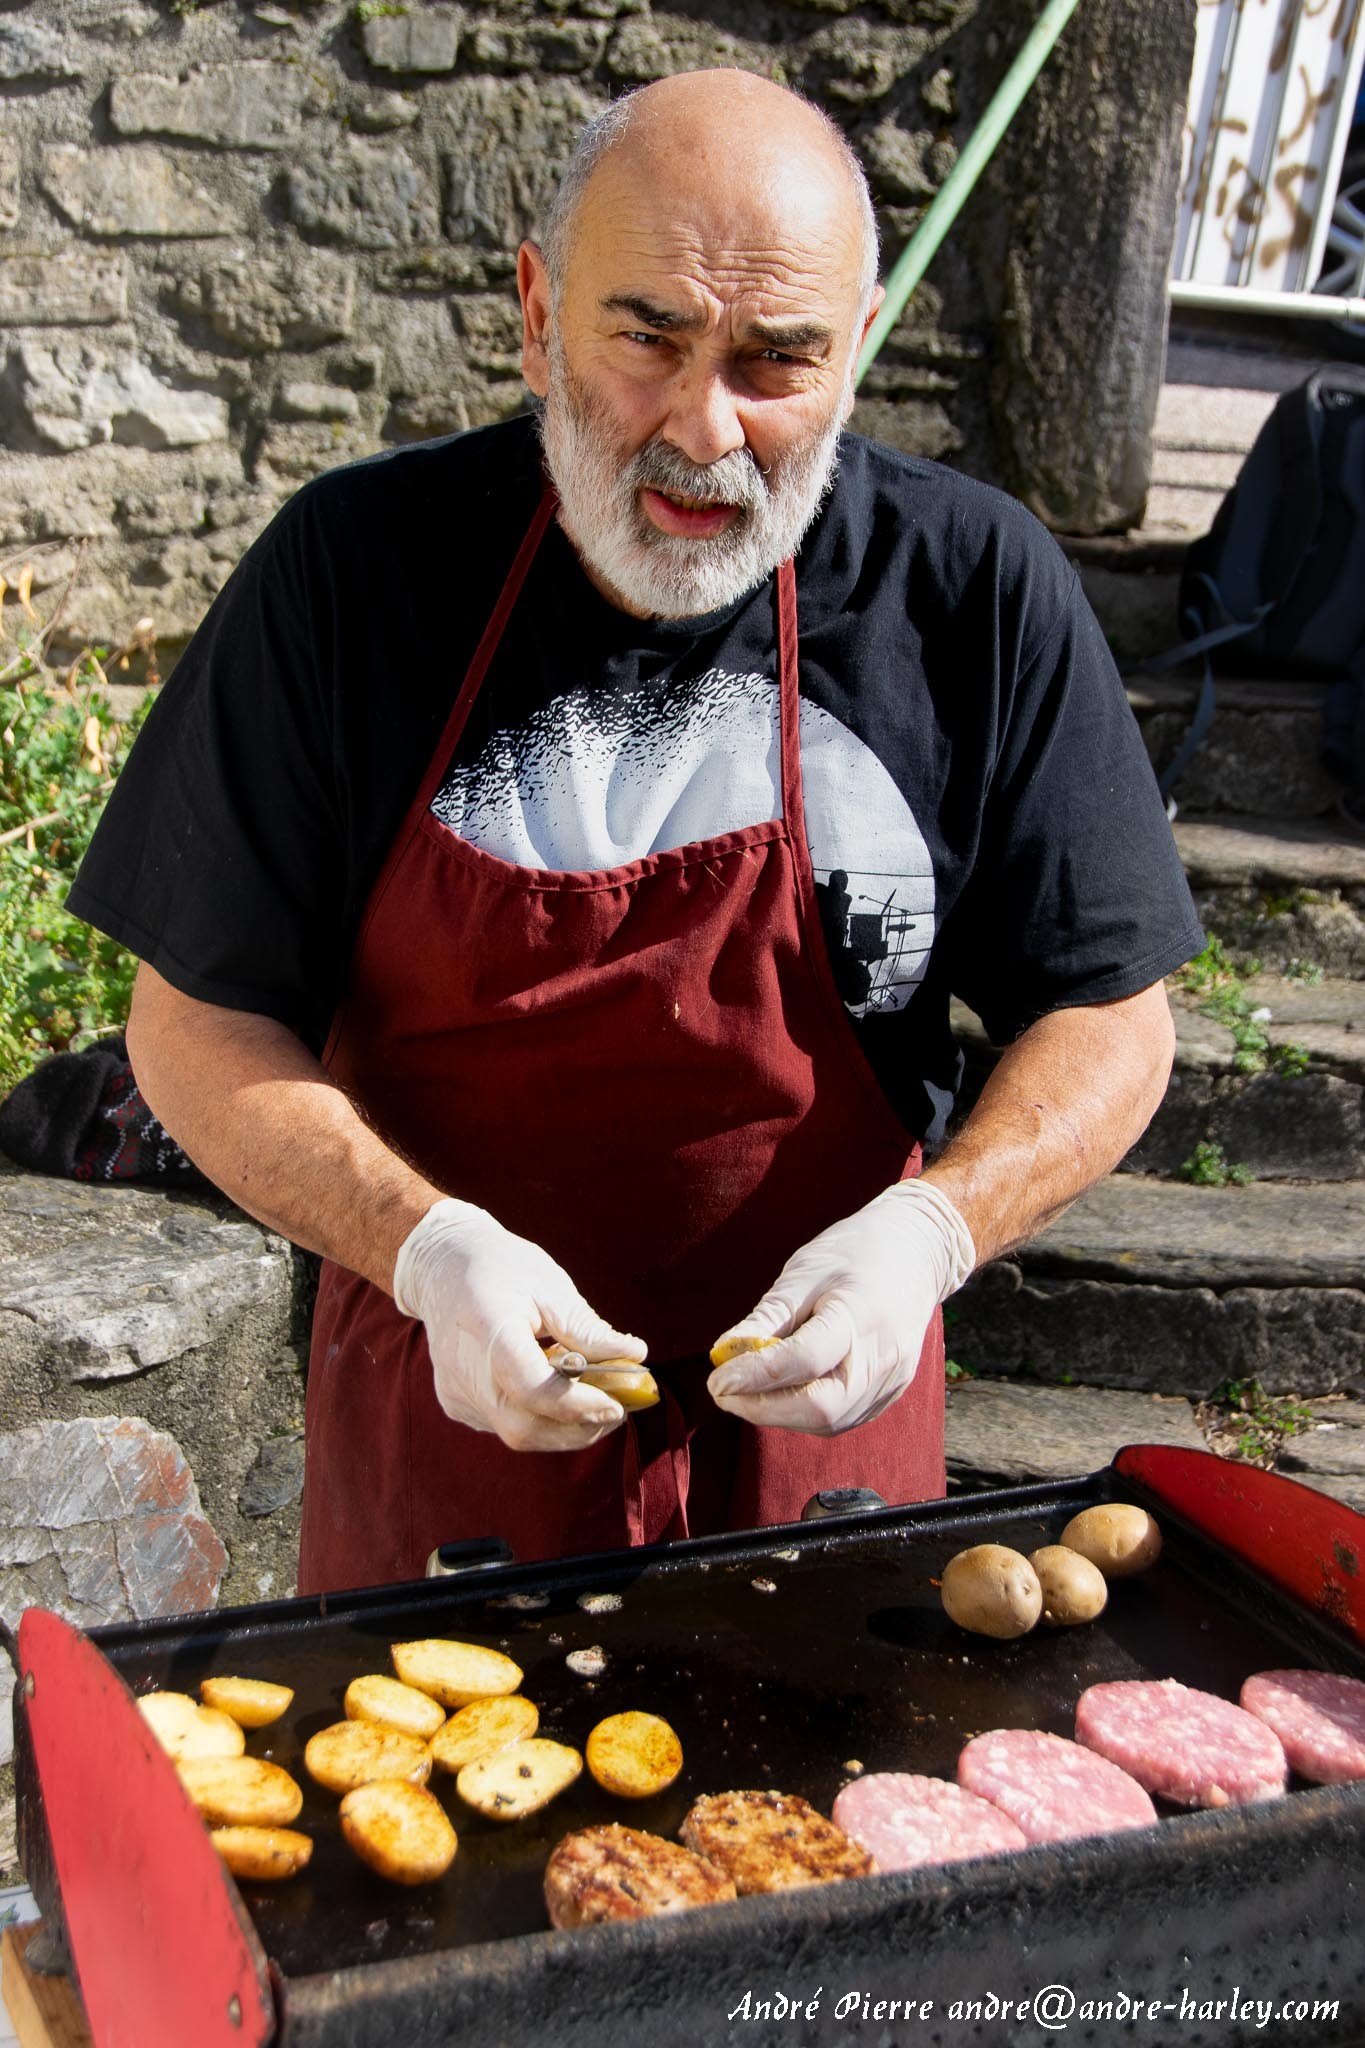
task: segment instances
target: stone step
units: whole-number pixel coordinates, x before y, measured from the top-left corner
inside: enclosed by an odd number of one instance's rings
[[[1213,724],[1183,771],[1175,792],[1181,812],[1210,812],[1275,819],[1336,818],[1341,786],[1320,764],[1325,685],[1295,680],[1218,679]],[[1127,695],[1154,767],[1160,772],[1171,762],[1191,727],[1201,686],[1198,676],[1173,678],[1132,674],[1127,681]],[[1165,645],[1173,645],[1177,635],[1170,624]]]
[[[1184,991],[1177,976],[1169,984],[1176,1031],[1175,1062],[1166,1095],[1146,1133],[1123,1162],[1124,1170],[1178,1179],[1200,1144],[1218,1147],[1226,1164],[1244,1167],[1257,1179],[1340,1181],[1365,1177],[1365,982],[1327,978],[1311,981],[1263,973],[1240,984],[1240,999],[1258,1018],[1268,1044],[1263,1052],[1240,1045],[1229,1024],[1205,1013],[1201,996]],[[979,1018],[955,1000],[951,1020],[967,1061],[957,1118],[970,1110],[999,1054],[989,1045]]]
[[[1082,1386],[1048,1386],[1034,1382],[968,1378],[949,1383],[946,1418],[946,1453],[951,1493],[1082,1476],[1108,1465],[1118,1450],[1129,1443],[1153,1443],[1200,1450],[1221,1447],[1206,1434],[1190,1400]],[[1272,1469],[1365,1511],[1365,1402],[1331,1397],[1302,1404],[1303,1426],[1280,1441]]]
[[[949,1354],[974,1371],[1206,1398],[1226,1380],[1258,1378],[1267,1390],[1320,1394],[1365,1389],[1365,1182],[1201,1187],[1123,1172],[1103,1181],[1017,1254],[984,1267],[949,1304]]]
[[[1282,970],[1294,961],[1316,965],[1336,978],[1365,979],[1365,840],[1347,837],[1348,827],[1341,819],[1217,818],[1180,813],[1175,821],[1175,838],[1205,927],[1241,956],[1253,956],[1266,967]]]

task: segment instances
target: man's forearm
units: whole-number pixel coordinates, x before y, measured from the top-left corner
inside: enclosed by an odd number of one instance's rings
[[[139,971],[128,1034],[129,1055],[140,1090],[159,1120],[207,1176],[253,1217],[308,1249],[319,1251],[391,1292],[394,1263],[403,1240],[442,1193],[382,1142],[295,1034],[274,1020],[199,1002],[182,994],[144,964]]]
[[[1170,1074],[1175,1034],[1162,984],[1120,1002],[1060,1010],[1037,1022],[1003,1053],[967,1123],[925,1175],[950,1198],[968,1224],[980,1264],[1027,1240],[1118,1162],[1140,1136],[1160,1102]]]

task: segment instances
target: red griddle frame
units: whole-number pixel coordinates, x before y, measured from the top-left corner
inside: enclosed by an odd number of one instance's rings
[[[1285,1476],[1217,1457],[1212,1453],[1152,1445],[1132,1445],[1116,1453],[1112,1468],[1122,1476],[1137,1481],[1201,1532],[1232,1551],[1249,1566],[1319,1614],[1345,1628],[1356,1640],[1365,1644],[1365,1517],[1344,1503]]]
[[[126,1685],[89,1638],[49,1611],[27,1610],[19,1623],[20,1677],[74,1962],[95,2048],[264,2048],[277,2031],[265,1953],[204,1825]]]

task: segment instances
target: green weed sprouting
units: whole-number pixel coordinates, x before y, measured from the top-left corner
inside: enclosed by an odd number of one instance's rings
[[[53,663],[51,644],[68,588],[50,619],[41,621],[32,601],[32,563],[25,561],[11,585],[5,574],[15,563],[0,563],[0,1095],[51,1052],[76,1049],[126,1022],[136,964],[135,957],[64,910],[64,899],[131,742],[151,701],[150,691],[131,718],[120,723],[108,702],[108,668],[127,670],[136,658],[150,687],[157,678],[152,621],[140,620],[122,645],[83,648],[72,662]]]

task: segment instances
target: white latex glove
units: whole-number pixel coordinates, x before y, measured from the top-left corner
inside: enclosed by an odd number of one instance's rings
[[[638,1339],[615,1330],[592,1311],[567,1274],[541,1247],[507,1230],[481,1207],[448,1197],[432,1206],[400,1247],[394,1270],[394,1298],[400,1311],[425,1323],[439,1405],[452,1420],[497,1436],[512,1449],[541,1451],[582,1449],[622,1423],[626,1411],[606,1394],[577,1384],[550,1368],[538,1338],[557,1340],[589,1359],[644,1358],[647,1347]]]
[[[954,1205],[937,1187],[922,1180],[906,1180],[883,1192],[860,1210],[833,1225],[795,1253],[752,1313],[725,1333],[716,1347],[747,1337],[778,1338],[765,1349],[740,1354],[712,1371],[707,1387],[720,1407],[753,1423],[827,1435],[839,1434],[882,1413],[913,1381],[928,1324],[936,1307],[965,1281],[975,1265],[975,1248],[968,1227]]]

